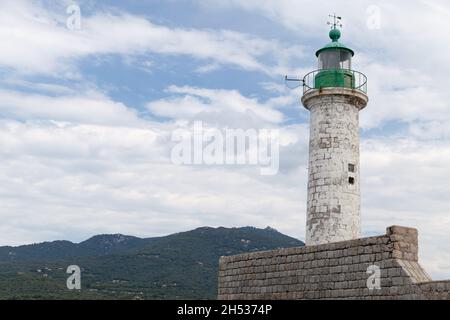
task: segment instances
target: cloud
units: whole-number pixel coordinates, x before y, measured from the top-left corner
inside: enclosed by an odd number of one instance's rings
[[[19,0],[4,0],[0,14],[0,42],[9,44],[0,50],[0,67],[9,68],[21,74],[48,74],[66,77],[80,77],[76,64],[84,58],[110,54],[126,55],[139,55],[151,52],[164,55],[183,55],[207,62],[207,65],[219,66],[228,65],[246,70],[262,72],[271,75],[284,72],[285,67],[279,64],[279,60],[286,60],[301,54],[299,48],[284,51],[278,40],[266,40],[248,34],[227,30],[208,30],[173,28],[155,24],[145,18],[117,11],[113,14],[106,12],[82,17],[82,28],[78,30],[70,30],[66,27],[65,20],[69,16],[64,16],[65,8],[60,8],[62,12],[46,10],[35,3]],[[212,68],[204,67],[199,69],[204,72]]]
[[[286,182],[277,177],[275,183],[255,175],[258,169],[233,167],[201,167],[179,166],[172,164],[169,157],[171,145],[168,140],[172,131],[169,127],[152,128],[110,127],[94,125],[71,125],[56,123],[21,123],[8,120],[0,123],[0,137],[3,148],[0,152],[3,170],[0,175],[0,188],[2,196],[2,216],[10,222],[2,227],[1,244],[17,244],[25,242],[47,240],[50,234],[53,239],[66,237],[73,233],[72,240],[80,240],[94,233],[117,232],[146,236],[166,234],[205,225],[221,226],[256,225],[263,227],[268,224],[278,227],[290,227],[285,221],[272,214],[276,209],[295,221],[303,219],[298,213],[302,204],[297,198],[297,191],[280,188]],[[256,215],[260,218],[260,225],[255,219]],[[23,232],[29,229],[29,235]]]
[[[259,102],[256,98],[249,98],[242,95],[236,90],[219,90],[190,87],[187,86],[183,87],[172,86],[167,89],[167,92],[175,96],[147,103],[147,109],[155,115],[180,120],[200,120],[238,127],[260,126],[266,124],[274,124],[281,123],[284,118],[284,114],[274,108],[280,104],[280,100],[273,99],[263,103]],[[293,104],[292,96],[279,97],[283,103]]]
[[[61,95],[54,97],[42,94],[37,94],[23,93],[15,91],[0,90],[0,115],[4,118],[23,120],[51,120],[81,123],[104,124],[115,125],[139,125],[141,122],[136,113],[122,104],[114,101],[100,93],[94,91],[72,95]]]
[[[434,84],[436,78],[429,74],[415,69],[410,69],[389,65],[384,65],[380,63],[373,63],[362,67],[369,80],[369,97],[370,99],[368,107],[361,112],[361,126],[366,129],[375,128],[383,125],[392,121],[397,121],[405,123],[409,125],[417,122],[424,123],[431,121],[444,121],[448,123],[450,119],[448,112],[448,100],[450,96],[447,91],[443,91],[439,84]]]
[[[315,61],[314,52],[328,41],[326,22],[328,18],[328,12],[336,12],[343,17],[344,24],[342,41],[356,51],[353,67],[367,75],[370,100],[369,106],[361,115],[361,126],[368,129],[382,126],[391,121],[398,121],[407,123],[435,121],[440,122],[442,127],[450,126],[447,109],[450,96],[447,86],[447,80],[450,69],[447,54],[450,50],[450,35],[447,31],[450,27],[450,9],[447,2],[439,0],[431,2],[419,1],[380,1],[375,4],[369,0],[359,1],[355,3],[347,1],[336,1],[331,3],[319,3],[309,0],[292,1],[288,0],[248,1],[215,1],[202,1],[203,6],[221,6],[227,8],[235,8],[262,15],[300,37],[299,43],[305,47],[302,61],[312,65]],[[368,23],[375,11],[367,9],[375,7],[380,21],[380,28],[370,29]],[[415,26],[411,26],[411,21],[419,22]],[[408,14],[398,14],[407,11]]]
[[[311,0],[299,0],[295,1],[287,0],[270,0],[264,1],[250,0],[246,1],[232,0],[207,0],[202,2],[204,6],[220,6],[226,8],[235,7],[250,12],[256,12],[268,18],[277,24],[280,24],[304,37],[308,37],[315,38],[319,35],[318,30],[318,23],[322,22],[323,27],[322,30],[327,30],[326,24],[329,12],[337,12],[347,18],[346,20],[355,19],[355,15],[349,13],[354,13],[359,11],[363,8],[367,8],[369,1],[361,1],[357,3],[352,3],[348,1],[336,1],[332,4],[323,2],[318,2]]]
[[[443,278],[448,277],[448,265],[443,270],[442,261],[442,256],[450,257],[448,250],[448,236],[450,204],[448,200],[450,171],[448,165],[450,158],[450,143],[446,141],[416,139],[412,137],[402,138],[394,137],[380,138],[363,139],[361,147],[362,217],[364,230],[375,230],[381,234],[387,225],[401,225],[415,227],[419,229],[422,263],[432,272],[435,277]],[[440,255],[435,254],[440,251]]]

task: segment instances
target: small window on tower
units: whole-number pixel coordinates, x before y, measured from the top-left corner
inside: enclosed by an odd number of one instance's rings
[[[355,171],[355,165],[353,164],[348,164],[348,171],[352,173],[356,172]]]
[[[354,185],[355,183],[355,178],[353,177],[349,177],[349,184]]]

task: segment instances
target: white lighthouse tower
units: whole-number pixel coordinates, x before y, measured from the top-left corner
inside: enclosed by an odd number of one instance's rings
[[[359,112],[368,104],[367,87],[367,79],[362,73],[352,70],[351,60],[354,55],[353,51],[339,42],[342,33],[337,29],[340,17],[333,16],[334,22],[329,35],[332,42],[316,52],[318,63],[318,70],[312,72],[304,77],[304,93],[302,99],[303,106],[310,111],[309,170],[307,208],[306,245],[314,245],[360,238],[360,172],[359,149]]]

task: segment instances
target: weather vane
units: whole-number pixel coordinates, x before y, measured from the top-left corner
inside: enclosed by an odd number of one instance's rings
[[[335,14],[333,15],[329,15],[329,17],[333,18],[333,22],[328,21],[327,24],[331,26],[331,29],[336,29],[338,27],[342,28],[343,26],[341,22],[342,21],[342,17],[338,16]]]

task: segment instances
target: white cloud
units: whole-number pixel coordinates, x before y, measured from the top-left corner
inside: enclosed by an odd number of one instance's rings
[[[449,123],[450,119],[447,109],[450,96],[447,91],[442,91],[441,84],[434,84],[437,78],[432,75],[416,69],[410,69],[389,65],[384,65],[380,63],[371,63],[362,68],[369,78],[369,105],[361,114],[361,126],[364,128],[373,128],[381,126],[389,121],[398,121],[410,124],[414,123],[418,121],[424,123],[431,121],[445,121]]]
[[[287,183],[278,176],[273,183],[256,175],[258,169],[229,167],[194,167],[173,165],[169,157],[171,144],[167,142],[171,132],[171,127],[154,129],[150,128],[110,127],[91,125],[67,125],[56,123],[23,123],[4,121],[0,126],[2,169],[0,176],[0,186],[2,197],[2,217],[10,222],[2,227],[1,244],[18,244],[23,242],[48,240],[49,234],[58,239],[74,233],[72,240],[79,240],[91,234],[102,232],[119,232],[145,236],[166,234],[205,225],[224,226],[249,225],[283,227],[296,233],[298,227],[292,228],[292,222],[304,219],[299,213],[302,206],[295,189],[280,188]],[[273,213],[278,210],[289,219],[285,221]],[[287,138],[286,143],[292,143],[291,138]],[[32,230],[28,235],[22,230]]]
[[[439,121],[442,127],[450,126],[447,109],[450,96],[447,86],[447,80],[450,69],[448,54],[450,50],[450,9],[447,2],[442,0],[426,1],[379,1],[375,3],[369,0],[355,2],[340,0],[331,3],[320,3],[309,0],[292,1],[288,0],[248,1],[202,1],[202,5],[231,7],[261,14],[278,24],[301,36],[300,44],[315,42],[320,46],[328,42],[326,21],[330,12],[336,12],[344,18],[344,25],[342,41],[356,51],[353,67],[369,76],[368,88],[370,97],[369,107],[362,113],[361,124],[363,128],[372,128],[383,125],[392,120],[409,123],[417,121]],[[368,29],[367,23],[372,13],[366,9],[375,6],[380,10],[380,29]],[[315,64],[314,51],[319,48],[303,45],[309,49],[309,65]],[[304,61],[308,59],[303,52]]]
[[[182,87],[172,86],[166,91],[176,96],[151,102],[147,104],[147,109],[156,115],[174,119],[197,120],[201,120],[243,128],[250,126],[261,126],[261,124],[276,124],[282,122],[284,118],[283,114],[274,108],[280,104],[280,100],[270,100],[265,103],[260,103],[256,98],[249,98],[242,95],[236,90],[218,90],[190,87]],[[279,97],[283,103],[293,104],[292,97],[289,96]]]
[[[387,225],[401,225],[419,228],[422,264],[437,278],[449,278],[448,263],[443,266],[443,257],[450,257],[448,249],[448,231],[450,227],[450,219],[448,215],[450,211],[450,202],[448,196],[450,189],[448,182],[450,175],[450,170],[448,164],[450,160],[450,145],[449,141],[419,140],[410,137],[406,138],[389,137],[365,140],[362,141],[361,165],[362,175],[362,216],[364,229],[383,233]]]
[[[82,94],[72,95],[62,95],[55,97],[39,94],[30,94],[13,91],[0,90],[0,112],[2,117],[23,120],[52,120],[82,123],[125,125],[138,125],[141,121],[137,116],[135,112],[131,109],[120,103],[113,101],[109,98],[97,92],[93,91]]]
[[[284,61],[301,54],[300,48],[284,50],[277,40],[266,40],[250,35],[227,30],[205,30],[173,28],[155,24],[141,17],[123,13],[114,14],[104,13],[83,17],[81,30],[70,30],[66,27],[64,11],[59,14],[45,10],[36,3],[32,3],[22,0],[4,0],[0,13],[0,42],[9,44],[0,50],[0,66],[8,67],[22,74],[39,73],[70,77],[79,76],[76,66],[76,61],[90,56],[110,54],[131,55],[142,54],[150,52],[167,55],[185,55],[208,62],[212,62],[214,66],[229,65],[248,70],[263,72],[267,74],[283,73],[286,68],[278,60]],[[271,63],[261,62],[269,58]],[[207,71],[206,67],[199,70]]]

